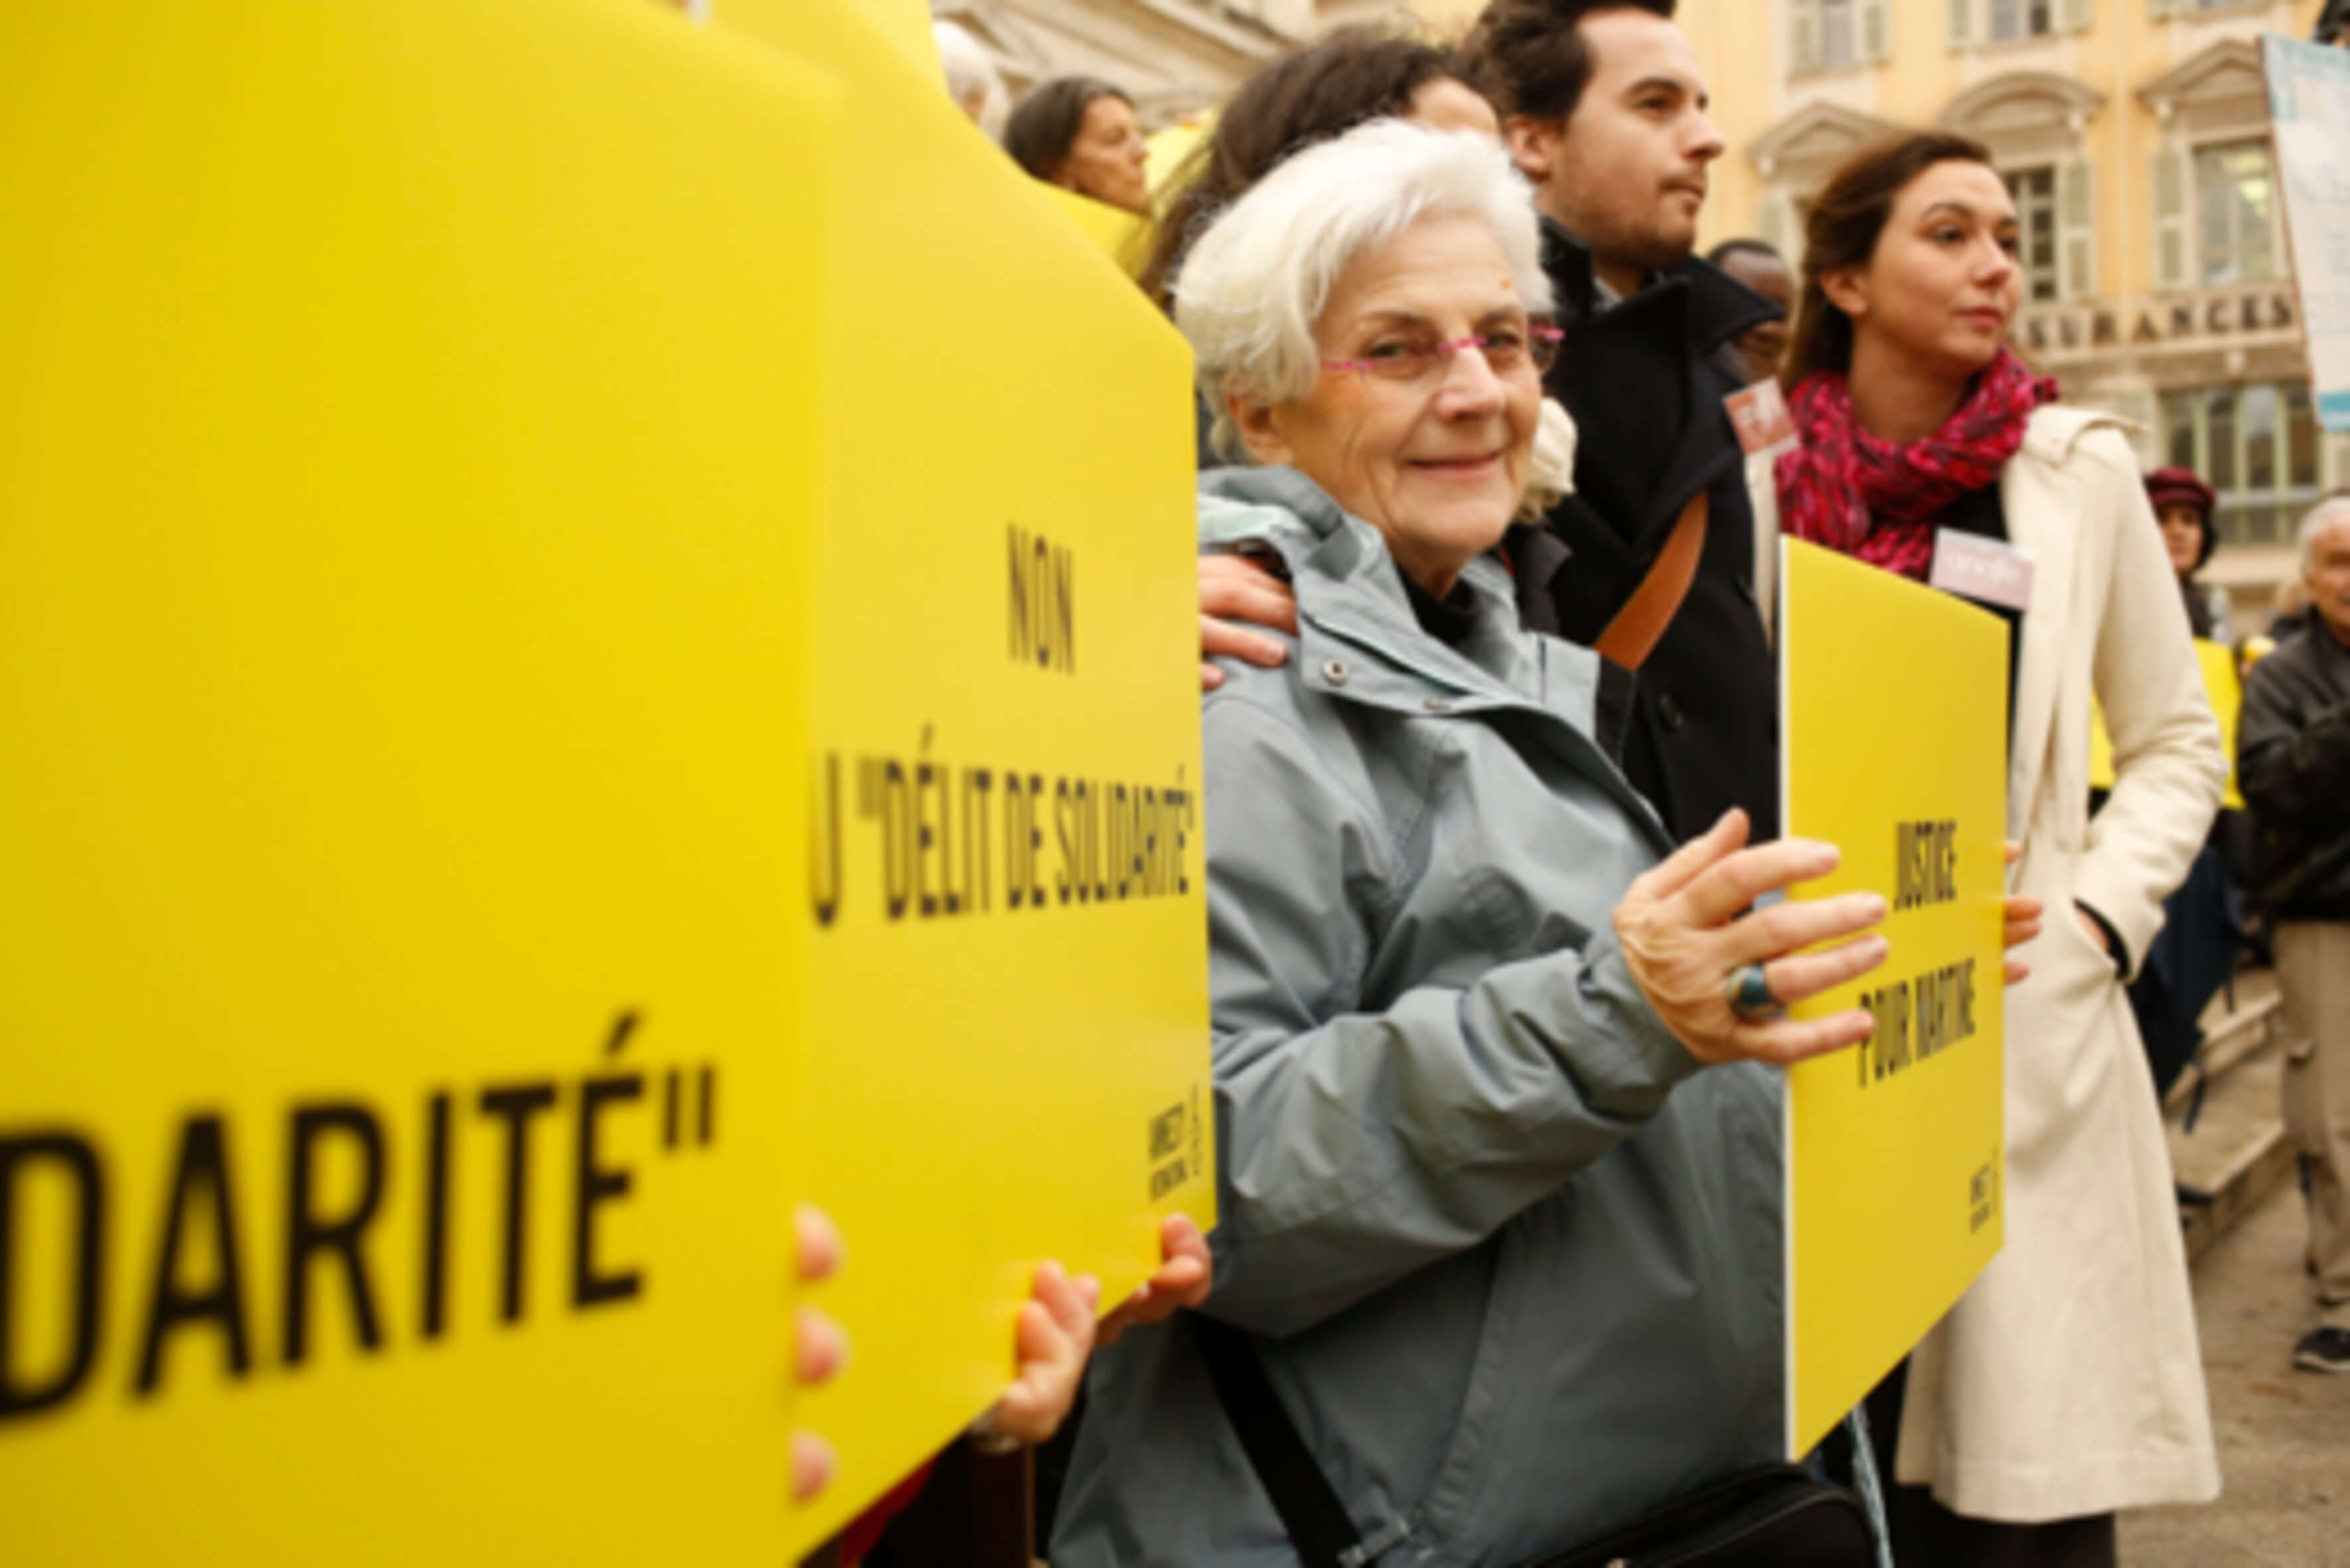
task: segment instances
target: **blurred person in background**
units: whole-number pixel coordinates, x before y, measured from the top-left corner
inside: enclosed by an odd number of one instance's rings
[[[2297,577],[2281,584],[2272,599],[2270,617],[2265,632],[2270,650],[2277,644],[2304,630],[2309,623],[2309,603],[2305,586]]]
[[[2210,1500],[2219,1483],[2167,1146],[2148,1070],[2125,992],[2211,825],[2226,768],[2176,586],[2122,421],[2062,408],[2007,346],[2022,292],[2018,217],[1982,147],[1951,134],[1921,131],[1863,151],[1829,178],[1808,210],[1802,296],[1783,374],[1801,444],[1777,461],[1779,521],[1788,533],[1920,581],[1957,534],[2015,547],[2034,564],[2026,611],[1991,607],[2011,628],[2008,832],[2022,843],[2016,885],[2053,910],[2048,934],[2032,948],[2035,977],[2008,998],[2005,1247],[1909,1360],[1895,1468],[1902,1482],[1931,1484],[1895,1510],[1904,1563],[2102,1568],[2116,1561],[2115,1510]],[[2091,697],[2111,732],[2116,782],[2102,810],[2088,818]],[[1882,1416],[1900,1386],[1891,1379],[1872,1404]]]
[[[2322,501],[2300,526],[2301,579],[2307,596],[2309,625],[2250,670],[2239,734],[2239,783],[2262,835],[2255,897],[2274,918],[2274,957],[2294,1050],[2288,1055],[2283,1089],[2285,1121],[2301,1156],[2319,1322],[2294,1346],[2294,1366],[2315,1372],[2350,1373],[2350,497]]]
[[[1172,286],[1186,253],[1214,218],[1282,160],[1372,119],[1396,116],[1440,130],[1470,130],[1499,139],[1499,123],[1490,104],[1464,81],[1450,52],[1422,40],[1351,26],[1268,64],[1242,84],[1217,114],[1212,130],[1176,170],[1151,256],[1139,278],[1146,293],[1164,310],[1173,311]]]
[[[2211,514],[2217,499],[2211,487],[2188,469],[2165,466],[2147,474],[2145,483],[2170,559],[2193,636],[2227,644],[2234,641],[2229,620],[2232,607],[2225,588],[2197,583],[2195,575],[2208,563],[2219,542]]]
[[[1783,1466],[1779,1075],[1762,1066],[1852,1044],[1871,1024],[1856,1011],[1800,1023],[1774,1012],[1881,962],[1883,899],[1870,893],[1740,912],[1835,863],[1832,846],[1792,840],[1751,849],[1737,811],[1681,850],[1593,740],[1596,657],[1521,628],[1511,576],[1491,553],[1523,504],[1552,333],[1534,213],[1505,153],[1488,140],[1383,119],[1282,161],[1199,238],[1176,284],[1177,312],[1233,466],[1201,477],[1201,540],[1268,541],[1295,588],[1299,634],[1275,668],[1232,663],[1202,711],[1220,1200],[1213,1293],[1197,1314],[1131,1334],[1098,1358],[1052,1553],[1056,1568],[1211,1568],[1387,1559],[1516,1564],[1594,1540],[1648,1510],[1741,1475],[1794,1507],[1755,1507],[1755,1562],[1864,1563],[1868,1532],[1849,1497]],[[1249,1470],[1276,1446],[1298,1462]]]
[[[992,140],[1002,140],[1010,111],[1010,96],[987,50],[961,26],[947,20],[933,20],[933,34],[951,96],[972,121]]]
[[[1034,88],[1011,113],[1003,136],[1004,149],[1025,172],[1035,178],[1146,218],[1151,214],[1151,204],[1145,171],[1148,151],[1132,100],[1121,88],[1097,78],[1075,76],[1051,79]]]
[[[1778,307],[1781,317],[1757,323],[1735,337],[1731,346],[1752,383],[1775,379],[1787,340],[1787,317],[1792,316],[1795,296],[1795,277],[1777,249],[1759,239],[1735,238],[1719,244],[1706,255],[1709,263]]]

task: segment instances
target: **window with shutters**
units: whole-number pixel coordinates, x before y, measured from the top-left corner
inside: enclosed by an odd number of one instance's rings
[[[2289,541],[2298,519],[2320,495],[2318,432],[2306,384],[2291,380],[2165,391],[2160,402],[2163,462],[2199,472],[2217,492],[2215,524],[2223,543],[2270,544]]]
[[[2057,23],[2057,0],[1988,0],[1988,36],[1991,41],[2002,42],[2028,37],[2046,36],[2055,31]]]
[[[1819,0],[1820,26],[1817,66],[1823,69],[1839,69],[1854,64],[1856,58],[1855,0]]]
[[[2017,211],[2020,228],[2018,258],[2025,277],[2025,298],[2031,302],[2053,301],[2061,297],[2056,182],[2056,171],[2051,167],[2008,171],[2005,178]]]
[[[2195,226],[2199,280],[2208,286],[2267,281],[2278,275],[2278,218],[2269,145],[2264,138],[2199,146],[2194,153]]]
[[[1790,37],[1794,68],[1797,72],[1836,71],[1866,63],[1881,62],[1890,57],[1890,21],[1887,0],[1790,0]]]

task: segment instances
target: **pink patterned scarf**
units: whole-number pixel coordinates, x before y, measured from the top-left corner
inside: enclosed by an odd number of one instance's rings
[[[1817,371],[1796,385],[1788,400],[1801,444],[1778,458],[1775,472],[1783,528],[1785,532],[1915,579],[1925,580],[1933,560],[1933,520],[1961,494],[1992,483],[2022,443],[2031,410],[2055,398],[2055,382],[2035,377],[2012,351],[2003,348],[1953,412],[1933,434],[1898,447],[1862,431],[1854,417],[1846,379],[1839,372]]]

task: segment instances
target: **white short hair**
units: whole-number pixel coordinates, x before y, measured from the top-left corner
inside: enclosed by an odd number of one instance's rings
[[[1216,413],[1215,445],[1237,457],[1224,394],[1230,389],[1271,404],[1292,400],[1309,393],[1320,370],[1313,329],[1344,270],[1430,215],[1462,214],[1481,220],[1506,257],[1516,293],[1529,313],[1547,312],[1553,296],[1541,264],[1539,228],[1529,187],[1495,140],[1471,132],[1442,132],[1391,119],[1376,120],[1288,158],[1226,209],[1191,248],[1173,287],[1176,323],[1193,348],[1201,388]]]
[[[979,106],[971,117],[990,140],[1000,140],[1011,109],[1010,95],[987,49],[964,28],[952,21],[933,19],[933,34],[949,91],[959,106],[967,108],[975,99]]]
[[[2302,575],[2306,578],[2314,569],[2317,537],[2328,524],[2337,522],[2350,523],[2350,495],[2337,494],[2322,499],[2302,520],[2297,532]]]

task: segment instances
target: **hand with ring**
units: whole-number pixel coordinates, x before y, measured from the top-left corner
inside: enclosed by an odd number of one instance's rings
[[[1771,992],[1766,970],[1761,962],[1751,962],[1731,975],[1725,988],[1730,997],[1731,1009],[1740,1018],[1751,1022],[1762,1022],[1783,1016],[1785,1011]]]
[[[1789,839],[1749,849],[1747,816],[1733,809],[1711,829],[1634,881],[1615,910],[1614,925],[1633,978],[1667,1027],[1704,1064],[1751,1059],[1783,1064],[1852,1045],[1869,1034],[1875,1020],[1864,1010],[1849,1009],[1824,1018],[1799,1020],[1784,1017],[1785,1008],[1877,969],[1889,950],[1885,939],[1872,930],[1887,918],[1884,897],[1865,891],[1754,909],[1756,899],[1829,873],[1840,859],[1834,845]]]

